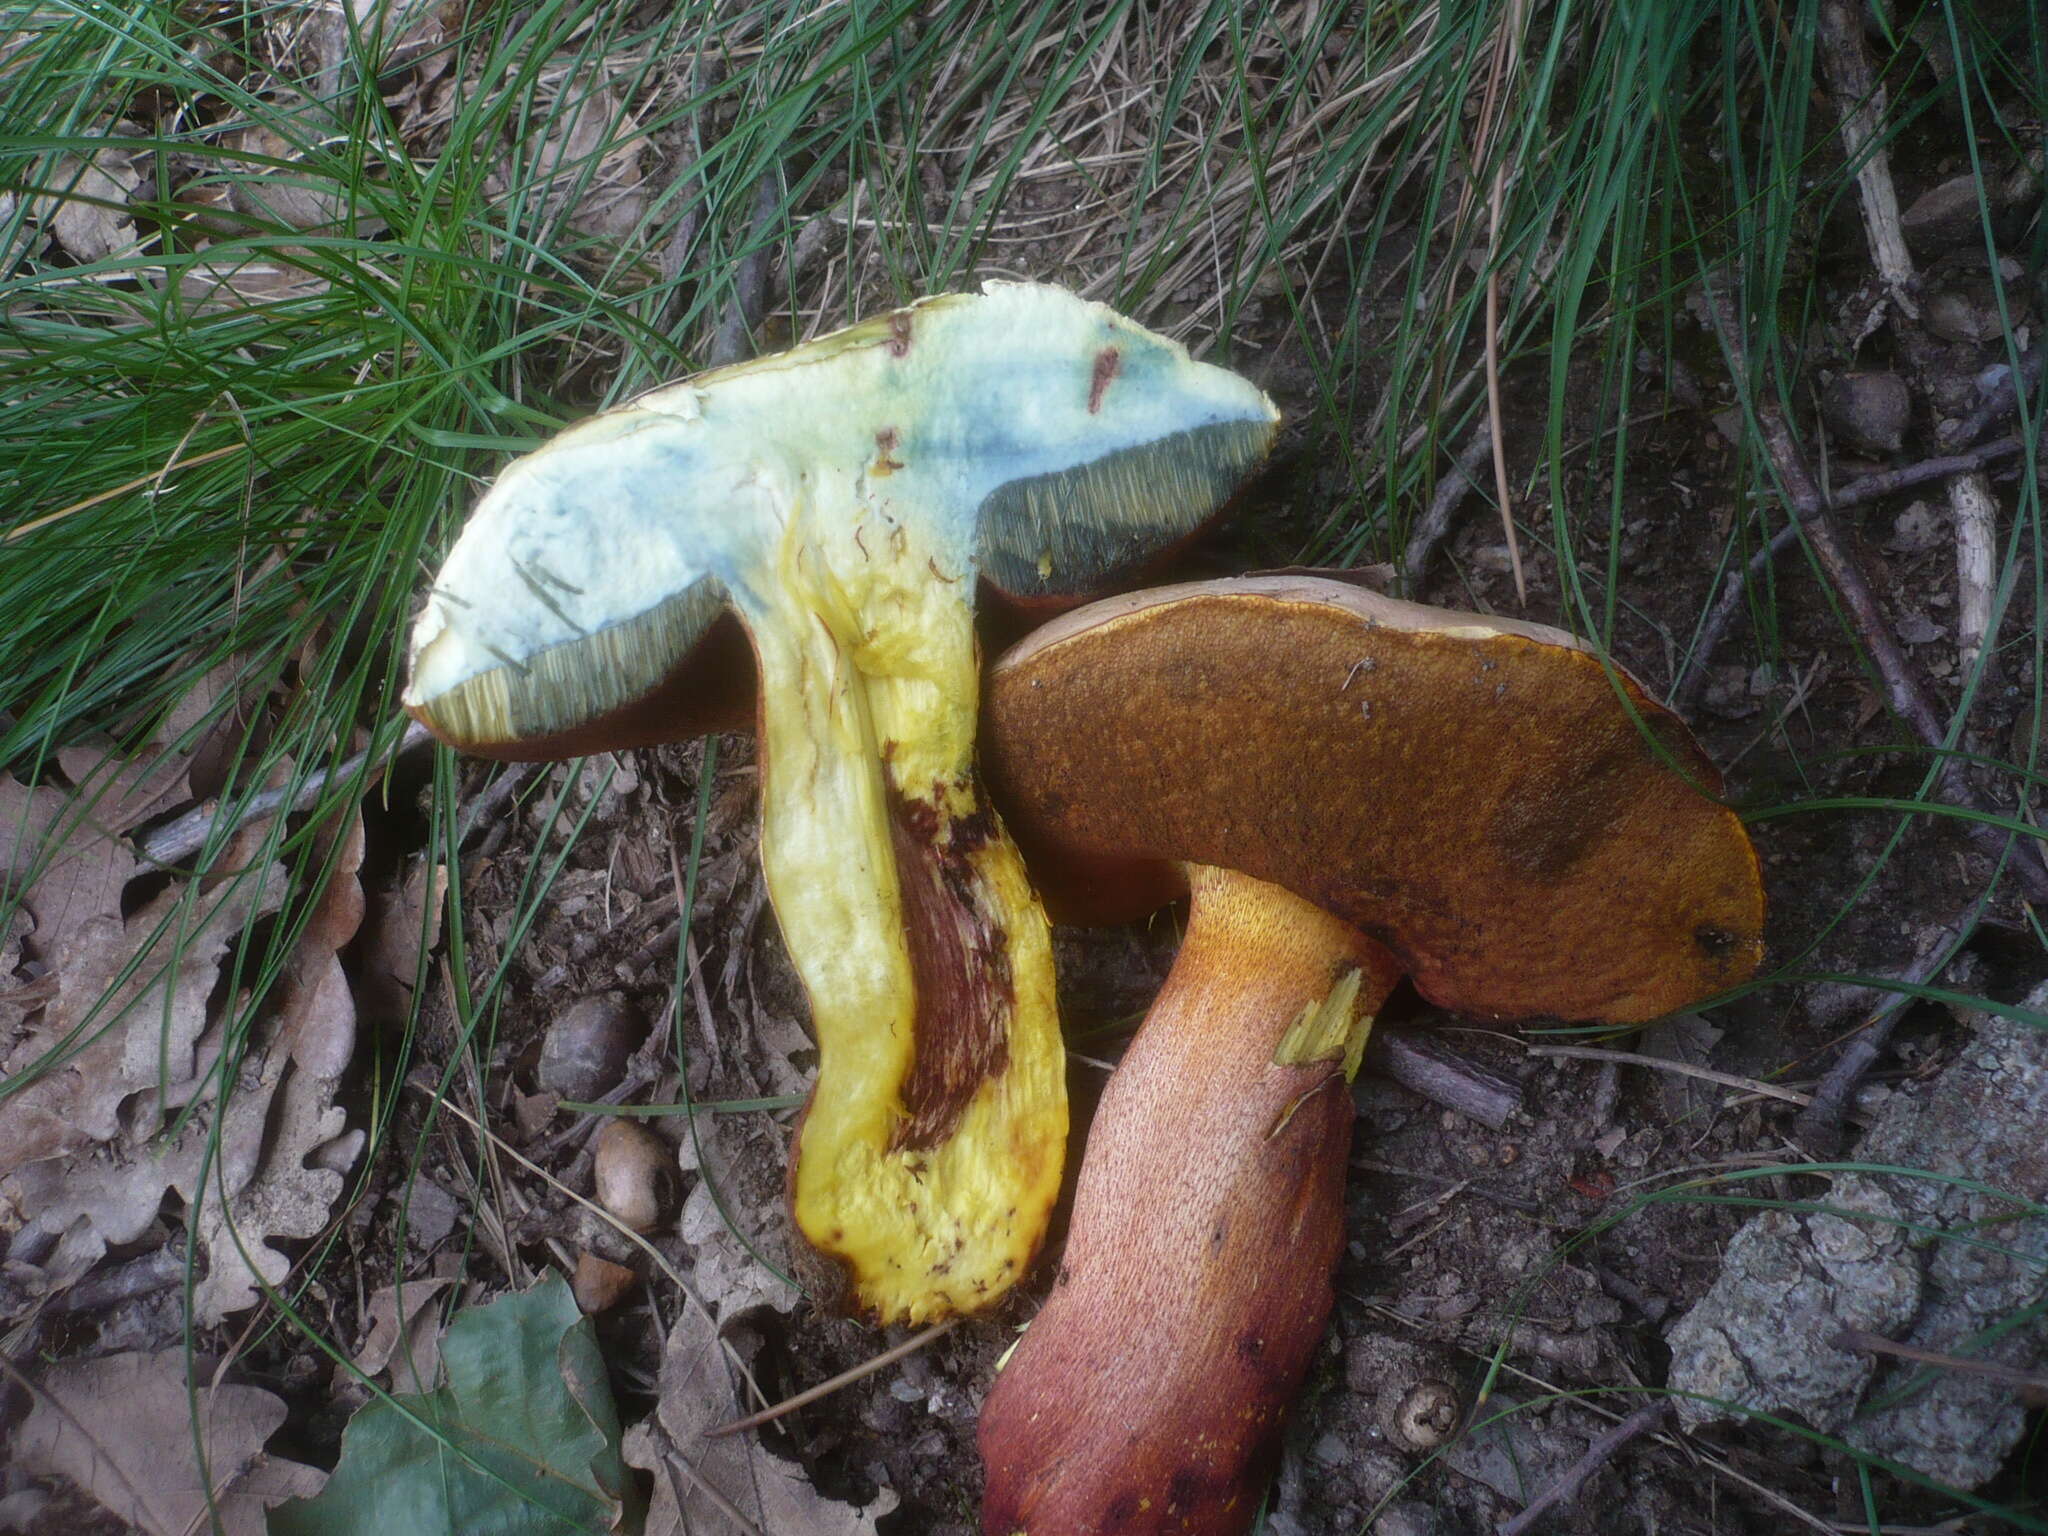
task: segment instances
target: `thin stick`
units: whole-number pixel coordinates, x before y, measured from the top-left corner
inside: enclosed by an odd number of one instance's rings
[[[780,202],[776,176],[772,172],[763,175],[756,184],[749,238],[754,245],[740,262],[733,276],[732,298],[711,345],[709,359],[712,367],[723,367],[744,359],[760,322],[765,301],[767,269],[772,247],[768,234]]]
[[[1685,716],[1695,713],[1706,683],[1709,666],[1745,597],[1746,583],[1758,578],[1773,561],[1801,538],[1806,520],[1818,511],[1846,509],[1872,502],[1922,485],[1981,470],[2021,453],[2024,445],[2018,436],[2006,436],[1966,452],[1941,456],[1860,478],[1812,504],[1786,501],[1795,519],[1775,534],[1765,547],[1753,553],[1744,569],[1732,571],[1706,621],[1701,626],[1685,666],[1669,695],[1672,707]]]
[[[1811,1096],[1755,1080],[1679,1061],[1635,1053],[1589,1047],[1529,1045],[1526,1050],[1533,1056],[1588,1060],[1638,1066],[1698,1079],[1729,1088],[1803,1106],[1812,1103]]]
[[[1455,1054],[1417,1030],[1402,1029],[1374,1030],[1368,1038],[1365,1066],[1437,1104],[1500,1131],[1523,1108],[1522,1084],[1491,1072]]]
[[[1643,1406],[1599,1437],[1565,1473],[1518,1514],[1499,1528],[1498,1536],[1524,1536],[1545,1514],[1576,1497],[1587,1481],[1630,1442],[1658,1428],[1671,1409],[1670,1398],[1660,1398]]]
[[[1430,505],[1416,525],[1403,557],[1402,568],[1408,595],[1414,596],[1419,590],[1429,562],[1438,544],[1443,540],[1458,506],[1477,485],[1477,475],[1493,449],[1490,422],[1483,417],[1474,427],[1452,468],[1438,480]]]
[[[1500,519],[1509,554],[1518,604],[1526,609],[1528,595],[1514,522],[1502,427],[1503,412],[1500,381],[1499,239],[1507,169],[1504,159],[1496,163],[1489,191],[1488,218],[1489,259],[1485,293],[1484,349],[1491,448]],[[1496,60],[1502,99],[1494,104],[1500,109],[1487,128],[1487,149],[1506,116],[1504,97],[1518,68],[1521,36],[1525,21],[1525,0],[1513,0],[1506,23],[1505,58]]]
[[[178,469],[194,467],[237,453],[247,451],[247,443],[234,443],[184,459],[175,457],[163,467],[47,514],[15,526],[0,536],[0,545],[13,542],[36,530],[154,482],[159,482]]]
[[[1879,135],[1886,104],[1884,88],[1875,81],[1862,40],[1862,11],[1845,0],[1824,0],[1819,9],[1817,36],[1821,64],[1835,95],[1847,159],[1858,166],[1859,198],[1876,272],[1892,302],[1910,319],[1920,315],[1911,293],[1918,280],[1904,240],[1895,187]]]
[[[2048,1401],[2048,1376],[2021,1370],[1990,1361],[1977,1360],[1897,1342],[1865,1330],[1843,1329],[1834,1338],[1837,1348],[1880,1355],[1937,1367],[1958,1373],[1978,1376],[2011,1387],[2035,1401]]]
[[[955,1318],[934,1325],[866,1361],[836,1375],[826,1381],[751,1415],[704,1431],[705,1439],[718,1438],[758,1427],[821,1399],[918,1351],[956,1327],[960,1319]]]
[[[1841,1121],[1848,1101],[1880,1055],[1897,1020],[1914,997],[1911,992],[1901,991],[1882,995],[1847,1046],[1820,1079],[1812,1099],[1796,1119],[1793,1134],[1798,1144],[1817,1160],[1829,1160],[1841,1149]],[[1974,931],[1984,909],[1987,892],[1965,913],[1931,932],[1900,980],[1924,986],[1942,971]]]
[[[1845,544],[1794,439],[1782,408],[1773,400],[1758,399],[1754,408],[1764,443],[1782,485],[1797,504],[1811,504],[1816,510],[1803,524],[1818,564],[1847,612],[1876,669],[1891,708],[1926,746],[1942,751],[1948,744],[1948,732],[1890,631],[1865,577]],[[1994,861],[2002,861],[2027,894],[2038,900],[2048,899],[2048,868],[2032,848],[2018,845],[1992,825],[1974,821],[1963,824],[1963,833]],[[1748,359],[1733,301],[1720,283],[1705,284],[1709,313],[1733,377],[1739,384],[1748,378]],[[1980,809],[1990,809],[1963,778],[1959,762],[1945,756],[1935,773],[1934,788],[1943,801]]]
[[[200,806],[136,840],[139,873],[165,869],[184,864],[204,846],[225,809],[230,815],[230,832],[288,806],[288,814],[307,810],[333,778],[349,779],[362,772],[371,757],[367,751],[352,756],[335,769],[318,769],[309,774],[296,786],[266,790],[225,808],[218,802]],[[425,726],[415,721],[409,724],[390,756],[392,761],[433,739]]]

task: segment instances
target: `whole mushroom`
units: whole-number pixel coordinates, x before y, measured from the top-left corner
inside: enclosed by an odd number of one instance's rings
[[[1329,580],[1276,577],[1174,587],[1095,604],[1052,622],[997,661],[986,689],[983,754],[991,786],[1057,913],[1099,922],[1138,917],[1183,884],[1193,895],[1184,941],[1161,993],[1106,1089],[1087,1140],[1067,1246],[1050,1295],[998,1377],[981,1418],[988,1536],[1243,1532],[1255,1511],[1283,1421],[1326,1323],[1341,1240],[1353,1073],[1375,1014],[1403,976],[1431,1001],[1473,1017],[1643,1021],[1742,982],[1761,961],[1763,900],[1752,846],[1680,723],[1609,662],[1555,629],[1420,607]]]
[[[843,1272],[851,1304],[883,1321],[924,1321],[985,1306],[1015,1282],[1037,1250],[1060,1182],[1067,1112],[1045,917],[975,771],[978,585],[1026,608],[1055,608],[1110,589],[1214,516],[1271,443],[1277,415],[1256,387],[1106,309],[1051,287],[991,283],[983,294],[938,296],[784,353],[669,386],[571,428],[500,474],[451,550],[415,629],[407,707],[452,745],[497,757],[542,758],[672,741],[755,718],[760,740],[763,873],[793,961],[811,1000],[819,1080],[796,1136],[791,1198],[798,1230]]]

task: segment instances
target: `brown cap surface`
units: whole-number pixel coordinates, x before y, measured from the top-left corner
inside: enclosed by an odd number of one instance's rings
[[[998,661],[985,694],[984,771],[1026,854],[1055,861],[1181,860],[1237,870],[1294,890],[1388,946],[1430,1000],[1467,1014],[1635,1021],[1671,1011],[1746,979],[1762,959],[1763,899],[1756,856],[1736,816],[1717,801],[1719,778],[1678,721],[1624,673],[1559,630],[1413,605],[1335,581],[1274,576],[1164,588],[1086,607],[1046,626]]]

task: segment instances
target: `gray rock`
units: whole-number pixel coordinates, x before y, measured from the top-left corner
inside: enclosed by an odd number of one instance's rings
[[[1724,1255],[1722,1272],[1707,1295],[1671,1329],[1671,1388],[1697,1397],[1680,1398],[1677,1412],[1692,1427],[1734,1416],[1739,1409],[1795,1413],[1820,1430],[1837,1431],[1847,1422],[1876,1368],[1871,1358],[1839,1349],[1833,1341],[1845,1327],[1884,1333],[1908,1321],[1920,1300],[1920,1272],[1900,1223],[1900,1209],[1883,1187],[1859,1175],[1840,1176],[1825,1204],[1840,1210],[1869,1213],[1866,1218],[1769,1210],[1742,1227]]]
[[[1739,1409],[1793,1414],[1868,1451],[1958,1488],[1973,1489],[1992,1479],[2024,1429],[2024,1412],[2011,1388],[1982,1378],[1846,1350],[1834,1342],[1844,1328],[1867,1330],[1923,1350],[1972,1357],[2035,1373],[2048,1361],[2048,1317],[2003,1326],[2048,1296],[2048,1217],[2023,1214],[2048,1202],[2048,1033],[1990,1014],[1975,1021],[1971,1041],[1937,1079],[1896,1091],[1852,1159],[1912,1172],[1838,1175],[1826,1204],[1861,1216],[1766,1212],[1748,1223],[1731,1243],[1716,1285],[1671,1331],[1673,1389],[1725,1401],[1725,1407],[1683,1398],[1677,1411],[1692,1426],[1730,1416]],[[2033,1011],[2048,1009],[2048,985],[2026,1001]]]
[[[1826,386],[1821,399],[1821,412],[1831,429],[1856,448],[1889,453],[1898,449],[1910,416],[1911,403],[1907,384],[1897,375],[1889,372],[1863,371],[1841,373]]]

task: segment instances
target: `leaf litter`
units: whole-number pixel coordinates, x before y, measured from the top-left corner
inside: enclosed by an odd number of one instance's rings
[[[124,918],[121,906],[138,864],[123,834],[190,794],[190,760],[159,742],[136,763],[97,748],[62,748],[55,757],[70,787],[0,779],[0,869],[17,911],[2,958],[29,977],[0,1016],[0,1077],[19,1087],[0,1101],[0,1209],[17,1212],[12,1256],[35,1255],[30,1294],[48,1295],[68,1287],[113,1248],[142,1241],[174,1191],[208,1260],[194,1294],[195,1318],[209,1325],[256,1303],[261,1285],[282,1282],[291,1262],[272,1242],[313,1236],[325,1226],[363,1142],[333,1098],[354,1051],[355,1005],[337,954],[361,921],[361,817],[351,815],[329,839],[333,870],[271,992],[248,1025],[254,998],[223,986],[223,963],[253,925],[280,912],[290,883],[284,865],[265,853],[269,822],[243,827],[207,878],[171,881]]]
[[[451,1532],[491,1531],[502,1536],[557,1536],[564,1530],[602,1531],[631,1525],[636,1502],[619,1455],[619,1425],[594,1327],[578,1310],[566,1282],[557,1274],[528,1290],[456,1314],[441,1342],[448,1384],[429,1394],[378,1398],[350,1421],[337,1468],[319,1495],[271,1515],[271,1536],[444,1536]]]
[[[624,1442],[627,1463],[654,1473],[654,1489],[646,1526],[647,1536],[737,1536],[749,1529],[775,1536],[875,1536],[878,1518],[896,1508],[897,1496],[886,1487],[863,1509],[820,1495],[797,1464],[776,1456],[754,1435],[742,1434],[707,1440],[706,1433],[738,1416],[740,1410],[718,1325],[702,1307],[685,1306],[669,1333],[662,1352],[658,1407],[653,1418],[629,1431]]]
[[[265,1536],[265,1511],[286,1499],[311,1496],[324,1484],[326,1474],[263,1449],[288,1416],[284,1401],[263,1388],[188,1378],[186,1351],[174,1348],[152,1353],[126,1353],[53,1365],[42,1377],[39,1394],[13,1448],[17,1468],[32,1475],[65,1475],[112,1513],[150,1536],[182,1536],[209,1529],[209,1506],[226,1536]],[[204,1447],[205,1477],[201,1476],[198,1447]]]

